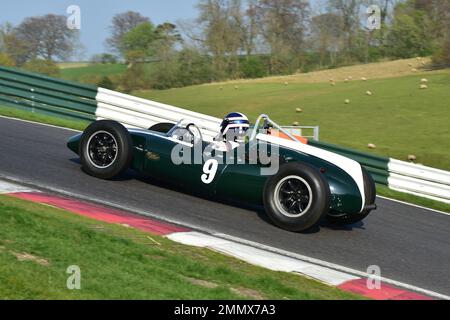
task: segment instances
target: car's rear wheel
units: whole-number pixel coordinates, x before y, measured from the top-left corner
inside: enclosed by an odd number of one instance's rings
[[[372,210],[368,209],[361,212],[361,213],[349,215],[350,214],[344,214],[336,215],[330,212],[327,216],[327,219],[330,223],[338,225],[350,225],[355,224],[363,220],[368,217]],[[367,169],[362,168],[363,174],[365,194],[365,202],[366,206],[375,204],[376,200],[376,188],[375,183],[372,177],[366,170]]]
[[[103,120],[92,123],[84,132],[81,138],[80,145],[80,155],[82,167],[85,172],[95,177],[103,179],[113,179],[129,168],[132,157],[132,142],[130,134],[124,126],[117,122],[108,120]]]
[[[328,184],[324,178],[318,170],[311,166],[303,163],[288,163],[281,166],[278,173],[269,179],[265,187],[264,194],[264,204],[267,214],[274,224],[284,229],[295,232],[304,231],[318,224],[327,213],[330,205],[330,192]]]

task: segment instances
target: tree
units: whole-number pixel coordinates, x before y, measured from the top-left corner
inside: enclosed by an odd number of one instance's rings
[[[7,23],[0,26],[0,52],[4,52],[5,50],[5,44],[4,39],[5,35],[9,33],[13,28],[11,24],[9,23]]]
[[[205,83],[211,81],[210,56],[202,54],[202,53],[198,48],[184,44],[184,46],[178,54],[178,70],[177,74],[180,84],[180,85],[184,86]]]
[[[117,57],[114,55],[106,53],[102,53],[104,54],[98,54],[94,55],[91,59],[91,62],[95,63],[108,64],[116,64],[117,62]]]
[[[380,29],[374,30],[368,30],[366,42],[366,61],[368,60],[369,56],[373,56],[376,51],[379,57],[382,56],[386,56],[389,54],[386,50],[386,38],[392,23],[393,16],[392,12],[395,7],[400,0],[366,0],[365,4],[369,5],[377,5],[380,9],[381,18],[380,25]]]
[[[24,64],[23,68],[26,70],[51,76],[57,76],[59,73],[59,69],[57,65],[55,63],[50,60],[45,60],[37,58],[31,60]]]
[[[259,27],[263,37],[270,48],[271,58],[271,73],[287,73],[295,71],[304,62],[302,56],[305,49],[305,37],[307,29],[307,24],[309,16],[309,2],[302,0],[258,0],[255,9]]]
[[[257,78],[261,78],[267,75],[267,68],[262,59],[257,56],[248,56],[245,61],[241,64],[241,70],[244,77],[253,79]]]
[[[242,24],[243,20],[242,5],[241,0],[201,0],[197,6],[200,13],[197,22],[203,29],[201,43],[212,56],[213,79],[221,79],[238,76],[239,68],[239,62],[238,55],[242,47],[242,42],[243,36],[242,32],[243,28]]]
[[[141,24],[150,22],[149,18],[142,16],[139,12],[128,11],[123,13],[115,15],[112,21],[112,25],[110,26],[111,32],[111,37],[106,40],[107,45],[115,52],[119,54],[124,54],[122,41],[124,35]]]
[[[177,54],[175,50],[175,45],[182,42],[182,39],[175,25],[170,23],[164,23],[157,26],[155,31],[156,39],[154,43],[155,56],[158,57],[159,62],[158,63],[152,74],[152,78],[153,82],[152,87],[156,89],[163,89],[180,86],[180,83],[178,75],[178,68]]]
[[[415,7],[413,9],[419,10],[425,12],[433,23],[433,27],[432,34],[437,38],[447,38],[450,33],[450,1],[446,0],[410,0],[408,2],[409,6]]]
[[[245,15],[241,24],[241,31],[243,39],[243,48],[246,52],[247,60],[249,59],[256,48],[256,39],[258,35],[259,31],[257,20],[257,16],[256,5],[257,0],[248,0],[248,7],[246,11]]]
[[[157,26],[155,32],[155,37],[154,46],[157,52],[156,55],[160,57],[163,62],[169,59],[174,53],[174,46],[179,43],[182,43],[182,38],[175,25],[170,23],[164,23]]]
[[[18,40],[26,44],[29,58],[42,58],[50,61],[55,58],[60,59],[66,59],[72,56],[75,52],[76,46],[75,44],[79,35],[78,31],[67,28],[66,16],[49,14],[44,16],[27,18],[16,28],[15,33]]]
[[[127,69],[126,73],[122,76],[121,83],[122,88],[127,92],[131,92],[132,90],[145,89],[149,89],[149,82],[146,73],[142,64],[134,64]]]
[[[387,39],[390,54],[394,57],[403,58],[407,58],[415,56],[424,56],[429,55],[433,52],[434,40],[430,35],[432,34],[433,25],[429,17],[425,11],[415,9],[414,7],[407,3],[405,4],[401,4],[396,7],[394,21]]]
[[[103,76],[102,78],[97,84],[98,87],[104,88],[112,90],[116,89],[115,88],[115,86],[112,80],[107,76]]]
[[[325,13],[316,16],[312,18],[311,23],[312,39],[312,43],[311,47],[318,52],[319,56],[319,62],[320,66],[324,65],[325,61],[329,61],[330,65],[335,65],[337,63],[336,59],[336,55],[339,50],[339,42],[340,36],[339,29],[335,27],[340,24],[340,16],[333,13]]]
[[[430,27],[428,29],[428,38],[432,38],[434,41],[435,51],[433,57],[433,62],[437,65],[444,67],[450,65],[450,1],[434,0],[430,0],[426,1],[422,0],[408,0],[407,6],[425,14],[429,20]]]
[[[122,55],[129,57],[129,52],[139,52],[143,57],[147,57],[152,56],[155,54],[154,46],[153,45],[157,37],[155,32],[155,28],[151,22],[146,22],[140,24],[122,36],[122,40],[121,51]]]
[[[360,28],[360,22],[359,15],[361,8],[362,3],[363,5],[363,0],[329,0],[329,6],[331,10],[337,14],[340,18],[340,22],[338,27],[343,39],[342,41],[341,50],[345,55],[346,60],[350,60],[352,57],[352,53],[355,48],[355,44],[356,36]]]
[[[433,61],[437,66],[442,67],[450,67],[450,38],[446,40],[445,40],[441,46],[434,55],[433,57]]]
[[[17,33],[13,25],[9,23],[5,23],[4,25],[0,26],[0,52],[3,52],[10,58],[14,61],[14,64],[20,66],[24,64],[29,57],[30,51],[28,45],[23,41],[18,38]]]
[[[386,26],[388,23],[389,18],[389,14],[399,1],[403,1],[401,0],[365,0],[364,2],[363,0],[363,4],[370,5],[376,5],[380,8],[381,20],[381,22],[380,20],[382,26]]]
[[[16,65],[15,62],[8,54],[4,53],[0,53],[0,66],[12,67]]]

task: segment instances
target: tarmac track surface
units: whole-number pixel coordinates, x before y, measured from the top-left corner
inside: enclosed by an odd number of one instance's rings
[[[0,176],[9,176],[40,186],[45,186],[86,197],[91,197],[109,203],[117,203],[136,211],[146,211],[204,229],[233,236],[366,272],[369,266],[376,265],[380,267],[384,277],[447,295],[450,295],[450,216],[384,199],[377,199],[379,209],[371,214],[363,223],[343,228],[324,225],[308,233],[291,233],[277,228],[268,222],[264,215],[250,209],[217,202],[184,193],[133,174],[115,181],[105,181],[93,178],[82,172],[76,156],[66,146],[67,139],[76,133],[68,130],[4,118],[0,118]]]

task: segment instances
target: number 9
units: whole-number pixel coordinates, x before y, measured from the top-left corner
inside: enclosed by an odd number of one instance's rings
[[[218,161],[215,159],[209,159],[211,160],[206,161],[203,167],[203,171],[204,173],[201,177],[202,182],[206,184],[210,184],[214,179],[218,169]]]

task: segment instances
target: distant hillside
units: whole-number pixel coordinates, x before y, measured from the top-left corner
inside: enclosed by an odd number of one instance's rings
[[[90,63],[88,62],[63,62],[61,63],[57,63],[57,66],[61,69],[66,69],[77,68],[86,67],[90,65]]]
[[[60,77],[67,80],[77,81],[79,82],[91,84],[97,84],[104,76],[113,77],[118,77],[125,73],[128,65],[122,64],[97,64],[75,63],[71,63],[62,66],[60,72]]]
[[[428,58],[415,58],[413,59],[408,59],[365,64],[337,68],[285,76],[275,76],[257,79],[228,80],[230,81],[213,83],[213,84],[240,83],[282,83],[286,82],[291,83],[322,83],[332,80],[336,82],[342,82],[346,80],[355,80],[363,78],[372,79],[399,77],[409,75],[428,73],[427,68],[432,59]],[[104,76],[112,77],[116,81],[127,71],[127,65],[123,64],[91,64],[87,62],[70,62],[68,63],[59,63],[60,73],[60,77],[65,79],[87,83],[96,84]],[[156,64],[151,63],[146,63],[144,68],[150,73]]]
[[[357,65],[324,70],[307,73],[302,73],[286,76],[277,76],[251,80],[246,79],[234,81],[228,81],[223,83],[232,82],[239,82],[243,83],[248,82],[258,83],[277,82],[300,83],[320,83],[332,80],[336,82],[345,81],[345,79],[353,80],[357,80],[364,77],[368,79],[376,79],[398,77],[417,74],[426,73],[426,67],[431,62],[431,58],[415,58],[413,59],[407,59],[374,63]]]

